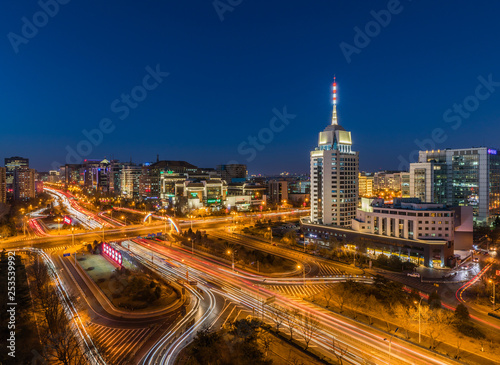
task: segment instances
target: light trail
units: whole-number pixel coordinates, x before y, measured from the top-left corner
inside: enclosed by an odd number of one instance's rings
[[[78,311],[70,298],[71,297],[61,280],[58,271],[49,255],[46,254],[43,250],[27,247],[28,248],[15,249],[12,251],[30,251],[40,256],[46,265],[49,276],[57,289],[56,292],[67,316],[71,324],[71,327],[75,337],[80,338],[79,345],[82,353],[92,365],[106,365],[106,361],[102,357],[87,331]]]
[[[88,229],[96,229],[101,228],[104,226],[113,227],[101,218],[87,210],[79,206],[71,195],[55,189],[45,187],[44,190],[51,195],[55,197],[60,201],[69,214],[82,224],[82,225]]]
[[[322,325],[323,334],[312,340],[313,343],[328,352],[332,353],[331,338],[340,335],[351,339],[349,343],[349,350],[360,354],[351,354],[350,363],[361,364],[361,360],[367,354],[364,348],[370,347],[372,351],[368,355],[375,359],[377,364],[387,364],[388,349],[386,336],[381,336],[371,331],[356,327],[345,320],[333,317],[310,305],[306,305],[302,302],[286,297],[269,289],[260,287],[245,279],[225,271],[217,270],[216,265],[200,264],[196,258],[186,254],[181,255],[165,248],[162,251],[168,251],[168,256],[150,248],[156,244],[152,244],[148,247],[134,248],[135,252],[139,255],[143,254],[151,257],[161,263],[164,258],[182,264],[183,260],[191,265],[190,275],[196,275],[198,281],[204,283],[205,288],[211,283],[217,283],[221,289],[212,289],[212,291],[222,295],[253,310],[259,312],[262,301],[266,296],[275,296],[278,304],[285,308],[296,309],[303,313],[311,313],[317,317]],[[392,342],[392,357],[406,364],[455,364],[456,362],[443,358],[436,358],[435,354],[427,355],[419,350],[417,346],[413,348],[408,344],[403,344],[399,338],[397,342]],[[178,274],[182,274],[179,269],[170,269],[173,271],[178,270]],[[268,317],[264,310],[263,315]],[[358,342],[357,346],[354,341]]]

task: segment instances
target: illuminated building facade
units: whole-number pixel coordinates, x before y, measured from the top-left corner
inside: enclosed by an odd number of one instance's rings
[[[0,167],[0,203],[6,203],[6,188],[7,190],[6,183],[6,170],[4,167]]]
[[[351,227],[351,221],[355,218],[358,198],[359,153],[352,150],[352,144],[351,133],[347,131],[338,123],[336,105],[336,82],[333,82],[333,105],[332,122],[319,135],[318,146],[310,154],[311,198],[311,209],[310,222],[314,224],[330,225],[344,227]]]
[[[35,196],[35,170],[25,167],[19,167],[14,170],[14,200],[22,200],[36,197]]]
[[[358,179],[359,183],[359,196],[362,197],[372,197],[373,195],[373,191],[374,177],[372,174],[368,173],[361,172],[359,175]]]
[[[410,165],[410,175],[411,195],[417,197],[423,194],[426,201],[444,204],[451,206],[472,206],[475,222],[486,223],[500,213],[500,151],[491,148],[481,147],[479,148],[457,149],[451,149],[431,151],[419,151],[419,162]],[[422,192],[425,185],[425,194]]]
[[[13,197],[14,191],[14,176],[16,168],[29,168],[29,159],[17,156],[13,156],[15,157],[5,158],[4,163],[5,161],[6,177],[6,186],[7,196]]]

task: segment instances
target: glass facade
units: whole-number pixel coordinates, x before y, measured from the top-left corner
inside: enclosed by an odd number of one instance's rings
[[[453,187],[451,204],[454,206],[472,206],[474,210],[474,216],[478,216],[479,202],[479,178],[480,174],[479,167],[479,155],[476,150],[470,151],[475,153],[469,154],[458,154],[452,156],[452,181]]]
[[[490,216],[500,214],[500,155],[494,154],[489,154],[489,208]]]

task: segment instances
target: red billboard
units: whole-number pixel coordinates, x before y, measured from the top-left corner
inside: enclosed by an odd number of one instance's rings
[[[105,243],[103,243],[103,253],[115,262],[120,265],[122,265],[122,254],[118,251],[112,247]]]
[[[71,225],[72,223],[72,219],[68,216],[64,216],[63,223],[66,224]]]

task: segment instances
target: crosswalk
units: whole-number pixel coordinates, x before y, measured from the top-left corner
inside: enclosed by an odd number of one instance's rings
[[[64,250],[68,248],[72,245],[60,245],[62,246],[58,246],[46,248],[41,249],[45,252],[51,252],[60,250]]]
[[[325,290],[335,284],[313,284],[309,285],[271,285],[267,287],[270,289],[276,291],[289,296],[294,297],[301,298],[314,296],[316,294]]]
[[[154,330],[154,328],[125,329],[108,327],[93,323],[91,323],[87,329],[94,341],[100,345],[105,347],[107,351],[106,361],[110,364],[119,365],[129,363],[133,358],[136,352],[142,345]]]
[[[318,263],[320,270],[319,275],[320,277],[342,275],[346,274],[346,272],[335,267],[321,263]]]

